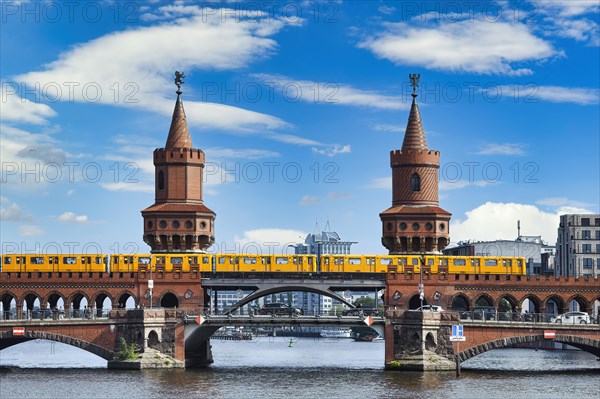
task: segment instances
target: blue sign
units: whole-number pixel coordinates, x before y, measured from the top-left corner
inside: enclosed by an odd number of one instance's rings
[[[459,337],[460,337],[464,336],[463,331],[463,326],[461,325],[453,325],[452,328],[452,336]]]
[[[461,325],[452,325],[452,333],[450,339],[450,341],[465,341],[466,339],[464,335],[463,326]]]

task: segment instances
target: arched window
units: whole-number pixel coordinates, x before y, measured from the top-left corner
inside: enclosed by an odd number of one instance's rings
[[[164,173],[161,169],[158,174],[158,190],[164,190],[165,186],[165,180]]]
[[[413,192],[420,191],[420,177],[418,173],[413,173],[413,174],[411,177],[411,189]]]

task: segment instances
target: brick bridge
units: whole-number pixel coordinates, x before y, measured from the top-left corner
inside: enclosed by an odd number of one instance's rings
[[[211,363],[209,336],[194,340],[187,336],[183,310],[191,314],[200,314],[208,300],[200,283],[216,277],[209,274],[173,272],[169,273],[154,273],[153,303],[167,308],[177,307],[179,312],[149,309],[150,299],[147,283],[149,275],[143,273],[0,273],[0,300],[5,310],[15,306],[18,314],[9,316],[20,320],[3,320],[0,332],[0,349],[30,339],[45,338],[70,344],[92,352],[106,359],[112,359],[121,337],[142,347],[160,351],[179,365],[199,366]],[[504,306],[508,304],[515,313],[520,312],[524,299],[530,300],[536,314],[567,311],[569,302],[576,301],[581,310],[593,313],[600,299],[600,279],[576,279],[545,277],[478,275],[397,274],[389,273],[385,279],[386,333],[386,366],[392,368],[428,370],[452,368],[453,347],[449,343],[450,326],[458,322],[459,313],[432,314],[406,311],[419,305],[419,281],[424,284],[424,303],[440,305],[445,309],[469,310],[478,305]],[[552,329],[556,331],[555,341],[568,343],[600,356],[600,329],[599,325],[581,326],[560,326],[555,324],[505,323],[498,321],[494,323],[472,323],[465,327],[467,341],[461,345],[460,358],[466,359],[490,349],[543,340],[543,330]],[[59,299],[63,300],[65,317],[80,316],[83,297],[97,316],[104,312],[107,299],[113,311],[106,320],[21,320],[33,316],[35,301],[41,309],[56,307]],[[278,287],[271,286],[269,292],[300,290],[303,285],[287,276]],[[121,311],[130,297],[141,308],[137,311]],[[238,276],[227,284],[228,288],[244,287],[244,276]],[[24,324],[25,336],[14,336],[12,326]]]

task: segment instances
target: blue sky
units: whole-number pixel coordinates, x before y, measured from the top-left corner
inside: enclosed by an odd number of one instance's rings
[[[600,211],[599,7],[596,1],[569,1],[473,2],[370,1],[205,3],[179,2],[1,2],[1,9],[1,218],[2,251],[59,251],[146,252],[149,248],[143,243],[141,210],[154,202],[152,150],[165,144],[176,95],[172,74],[179,69],[186,73],[183,98],[193,143],[206,152],[205,204],[217,213],[215,251],[253,250],[252,241],[267,250],[297,241],[327,222],[346,240],[358,241],[355,252],[382,253],[380,212],[391,206],[389,151],[401,148],[410,102],[408,73],[421,73],[420,107],[429,147],[441,151],[440,205],[452,213],[451,240],[515,238],[518,218],[524,234],[537,235],[554,244],[559,213]]]

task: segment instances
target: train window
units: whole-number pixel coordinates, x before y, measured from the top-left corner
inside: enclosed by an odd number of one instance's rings
[[[429,258],[426,263],[428,264],[426,265],[433,266],[434,264],[434,259]]]
[[[193,264],[197,264],[198,262],[198,258],[194,256],[195,257],[188,257],[188,263]]]
[[[244,257],[244,264],[256,264],[256,258],[250,257]]]
[[[399,266],[403,266],[407,264],[407,259],[403,257],[399,258],[398,259],[398,264]]]
[[[293,263],[296,264],[298,264],[298,260],[295,256],[293,259]]]
[[[139,257],[138,259],[138,263],[144,265],[150,264],[150,257]]]
[[[64,257],[63,260],[63,264],[76,264],[76,257]]]
[[[102,263],[102,258],[100,257],[96,257],[96,264],[102,264],[103,262]]]
[[[380,258],[380,264],[383,265],[390,265],[392,263],[392,259],[388,258]]]
[[[119,263],[118,260],[118,256],[114,256],[113,259],[113,264],[117,264]]]
[[[4,257],[4,262],[2,263],[7,264],[11,264],[11,258],[9,257]]]
[[[485,266],[496,266],[498,265],[498,261],[495,259],[486,259],[485,262]]]
[[[49,257],[49,258],[48,261],[49,259],[49,264],[53,264],[53,257]]]
[[[480,266],[480,260],[478,259],[472,259],[471,264],[473,266]]]
[[[206,257],[202,257],[202,263],[207,264],[209,263],[209,258],[205,256]]]
[[[412,265],[414,266],[419,265],[420,261],[419,263],[420,260],[417,258],[412,258]]]
[[[512,267],[512,260],[506,260],[505,263],[506,266],[508,267]]]
[[[182,264],[183,262],[183,257],[171,257],[171,264],[175,265],[178,264]]]
[[[448,264],[448,259],[446,258],[439,258],[439,265],[442,266],[447,266]]]
[[[288,264],[288,259],[284,257],[276,257],[276,264]]]
[[[329,265],[329,258],[324,258],[322,259],[325,265]]]
[[[225,262],[225,258],[223,257],[219,257],[218,262],[220,264],[224,264]]]
[[[313,258],[311,257],[309,258],[308,259],[308,264],[311,265],[313,264]]]
[[[466,266],[466,260],[464,259],[453,259],[453,265],[456,266]]]
[[[349,258],[348,260],[348,264],[351,265],[357,265],[361,264],[361,259],[359,258]]]
[[[42,257],[31,257],[30,259],[30,263],[33,264],[44,264],[44,258]]]

